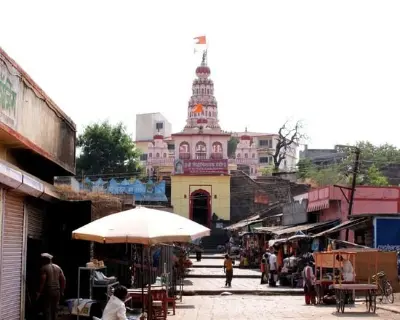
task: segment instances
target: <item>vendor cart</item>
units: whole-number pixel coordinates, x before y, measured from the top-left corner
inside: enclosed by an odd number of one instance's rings
[[[362,291],[365,295],[366,312],[376,313],[376,294],[378,287],[377,283],[371,283],[371,279],[368,279],[368,283],[357,283],[356,280],[355,268],[356,264],[356,252],[334,250],[336,251],[323,252],[315,253],[315,265],[317,277],[315,284],[319,304],[321,302],[326,288],[334,290],[337,312],[344,313],[346,303],[354,302],[354,295],[355,291]],[[342,272],[342,262],[337,261],[336,257],[341,256],[345,260],[350,261],[353,267],[353,281],[345,281]],[[369,264],[364,267],[368,268],[370,274],[377,274],[378,250],[371,250],[371,259]],[[325,267],[333,270],[332,274],[327,278],[323,272]]]

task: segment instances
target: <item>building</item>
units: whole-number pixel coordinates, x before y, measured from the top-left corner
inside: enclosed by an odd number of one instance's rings
[[[400,235],[398,231],[400,212],[400,187],[387,187],[357,186],[354,196],[354,203],[351,217],[348,216],[349,205],[348,201],[350,194],[350,190],[332,186],[319,188],[302,195],[297,196],[295,200],[302,204],[303,211],[296,211],[296,223],[302,223],[309,222],[313,223],[335,221],[340,222],[337,226],[320,234],[320,236],[326,235],[333,239],[346,240],[346,229],[349,229],[349,241],[362,245],[383,249],[386,247],[400,248]],[[391,229],[387,225],[392,225],[396,231],[390,233]]]
[[[314,165],[321,166],[327,166],[340,163],[347,157],[347,153],[343,152],[340,152],[338,146],[335,146],[334,149],[309,149],[307,145],[305,145],[304,150],[299,152],[299,156],[300,160],[309,159]]]
[[[238,165],[243,165],[248,166],[250,170],[249,175],[254,178],[261,175],[264,168],[274,167],[273,154],[275,153],[279,135],[277,134],[250,132],[246,131],[231,134],[239,139],[235,154],[235,158],[230,160]],[[298,145],[294,143],[286,153],[286,158],[280,163],[280,170],[285,171],[292,171],[296,169],[297,159]]]
[[[273,157],[276,149],[278,134],[258,133],[244,131],[230,134],[221,130],[219,125],[217,101],[214,96],[214,82],[209,78],[210,72],[209,68],[204,61],[196,70],[197,78],[193,81],[191,98],[188,107],[186,125],[182,133],[170,134],[171,125],[160,113],[144,114],[137,115],[136,122],[136,147],[142,151],[141,159],[142,165],[146,168],[148,176],[168,176],[172,172],[174,161],[180,157],[191,157],[191,159],[228,159],[230,169],[236,168],[243,171],[252,178],[262,176],[263,169],[274,166]],[[296,169],[298,145],[294,143],[286,153],[286,158],[281,162],[280,169],[287,172]],[[234,154],[228,155],[227,141],[232,137],[236,137],[238,141]],[[201,114],[193,113],[192,108],[199,102],[204,103],[205,108]],[[198,135],[205,137],[201,141],[204,145],[197,144],[201,140],[196,140]],[[195,137],[188,140],[189,135]]]
[[[167,120],[165,116],[158,112],[154,113],[136,114],[136,141],[152,141],[153,137],[157,134],[162,135],[169,138],[172,132],[172,127],[171,123]]]
[[[164,135],[160,132],[156,132],[150,142],[137,139],[136,145],[144,155],[143,159],[148,175],[154,175],[158,177],[171,176],[171,203],[175,212],[208,226],[212,224],[212,217],[217,217],[222,220],[230,220],[230,179],[229,172],[237,168],[235,163],[228,164],[228,156],[227,147],[231,134],[224,131],[219,126],[217,101],[214,96],[214,85],[210,77],[210,69],[207,64],[205,51],[201,65],[196,70],[196,76],[192,85],[192,94],[187,107],[187,118],[185,128],[180,132],[173,133],[170,137]],[[204,110],[200,113],[193,113],[194,106],[200,103]]]
[[[76,126],[72,121],[22,69],[19,65],[0,48],[0,238],[0,312],[2,320],[24,319],[25,302],[30,300],[26,295],[28,282],[37,275],[29,274],[29,271],[40,272],[33,267],[39,260],[44,238],[48,236],[44,227],[46,219],[50,215],[57,220],[59,211],[50,212],[54,202],[60,198],[53,185],[53,177],[59,175],[73,175],[75,171]],[[34,299],[33,291],[30,298]]]

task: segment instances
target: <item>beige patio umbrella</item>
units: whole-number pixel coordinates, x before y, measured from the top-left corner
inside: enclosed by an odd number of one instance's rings
[[[137,208],[113,214],[94,221],[72,232],[72,239],[91,241],[101,243],[127,243],[142,244],[148,246],[162,243],[181,242],[190,242],[193,240],[210,235],[210,229],[203,226],[193,221],[173,213],[142,207]]]

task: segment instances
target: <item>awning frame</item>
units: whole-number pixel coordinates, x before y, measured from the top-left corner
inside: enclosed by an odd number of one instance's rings
[[[357,218],[352,220],[348,220],[341,223],[340,224],[329,229],[321,232],[313,236],[315,238],[319,237],[326,236],[333,233],[339,232],[342,230],[347,229],[351,229],[356,226],[364,223],[368,221],[371,218],[365,217],[363,218]]]

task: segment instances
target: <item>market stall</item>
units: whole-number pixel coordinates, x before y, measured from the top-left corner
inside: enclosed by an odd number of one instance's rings
[[[181,216],[175,214],[157,210],[140,207],[134,209],[121,212],[104,217],[78,229],[73,232],[73,239],[82,240],[113,244],[122,243],[127,243],[140,244],[146,248],[146,252],[148,264],[147,269],[151,270],[151,248],[156,245],[179,242],[186,243],[190,243],[195,239],[210,235],[209,229]],[[141,289],[142,318],[145,310],[147,311],[148,319],[156,319],[159,314],[166,318],[166,312],[168,305],[171,300],[168,295],[168,291],[162,282],[160,284],[165,294],[157,293],[156,296],[162,298],[162,301],[155,301],[152,293],[153,282],[149,281],[147,290]],[[137,292],[133,291],[130,296],[137,296]],[[166,279],[170,279],[170,274],[165,274]],[[144,265],[144,257],[141,260]],[[149,272],[149,279],[150,281],[150,271]]]
[[[265,252],[266,248],[265,234],[258,232],[247,232],[242,234],[241,235],[241,245],[242,249],[240,253],[240,262],[239,267],[243,267],[258,268],[260,265],[262,257]]]
[[[307,262],[313,259],[310,253],[310,237],[300,233],[285,239],[277,239],[269,241],[269,246],[274,246],[277,253],[277,261],[280,268],[279,281],[281,286],[302,287],[302,272]]]
[[[365,295],[365,299],[367,312],[376,312],[376,292],[378,288],[377,283],[372,283],[371,280],[372,275],[377,274],[378,262],[378,250],[369,250],[368,252],[370,259],[363,262],[362,268],[370,275],[366,284],[356,280],[357,256],[357,252],[353,252],[348,250],[334,250],[332,251],[320,252],[314,253],[315,267],[317,276],[316,283],[316,289],[319,303],[325,299],[334,298],[336,304],[337,312],[344,312],[346,303],[354,303],[355,291],[362,291]]]

